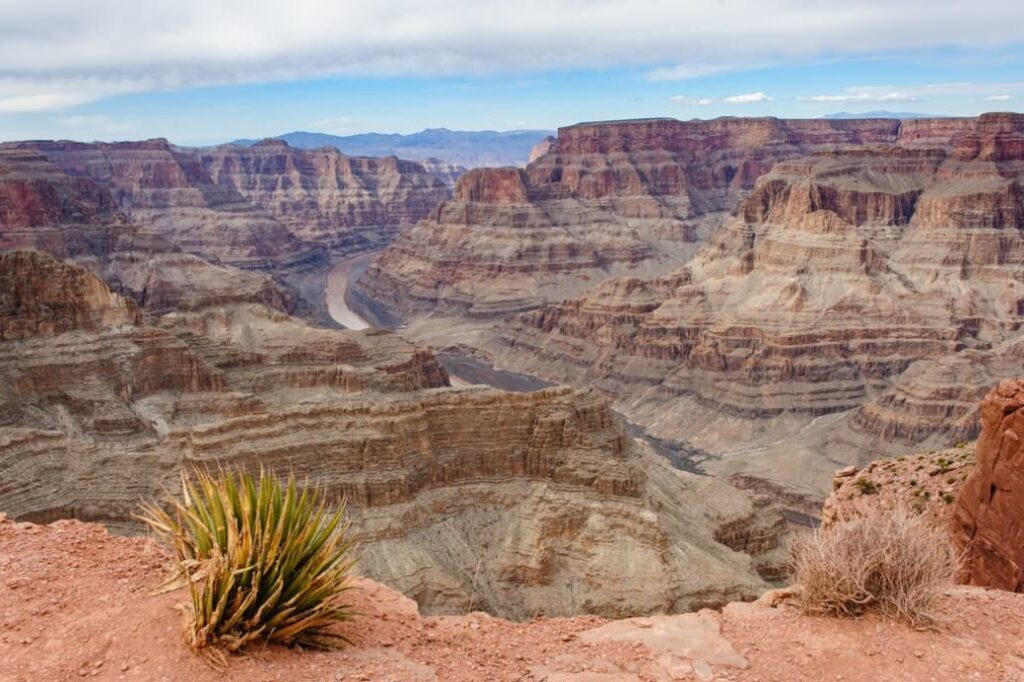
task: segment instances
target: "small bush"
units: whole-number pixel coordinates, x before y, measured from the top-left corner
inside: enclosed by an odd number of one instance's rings
[[[922,517],[902,508],[874,510],[867,515],[817,533],[808,539],[797,543],[794,549],[793,566],[794,579],[802,588],[799,603],[806,612],[843,616],[857,616],[874,608],[887,617],[908,622],[915,627],[927,627],[935,621],[929,610],[939,591],[953,581],[957,565],[955,555],[945,531],[932,526]]]
[[[860,477],[855,480],[855,485],[862,495],[868,495],[877,494],[879,491],[879,485],[872,480],[864,477]]]
[[[173,550],[179,572],[171,586],[188,586],[191,596],[186,638],[191,646],[205,651],[217,665],[226,663],[224,652],[236,652],[250,642],[258,641],[325,648],[340,645],[344,638],[327,630],[332,624],[350,619],[354,614],[338,599],[349,587],[349,574],[354,562],[354,543],[348,536],[348,524],[343,507],[330,514],[320,493],[307,489],[299,491],[293,476],[286,483],[262,471],[257,482],[247,474],[197,472],[193,477],[183,477],[183,501],[175,501],[171,514],[152,504],[144,505],[140,518]]]

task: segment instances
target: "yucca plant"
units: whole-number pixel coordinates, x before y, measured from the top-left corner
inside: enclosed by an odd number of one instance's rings
[[[350,619],[355,613],[339,599],[350,587],[349,577],[356,555],[343,505],[331,513],[321,493],[306,487],[300,490],[292,475],[284,482],[261,469],[258,481],[246,473],[197,471],[182,478],[183,500],[176,500],[169,512],[154,504],[145,504],[139,517],[174,551],[178,572],[166,587],[188,586],[191,597],[186,638],[192,647],[205,651],[215,663],[226,664],[225,652],[236,652],[254,641],[327,648],[343,645],[345,638],[329,629],[332,624]]]

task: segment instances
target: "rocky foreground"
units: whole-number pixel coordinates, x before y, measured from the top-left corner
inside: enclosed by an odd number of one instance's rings
[[[412,601],[376,583],[360,579],[351,598],[362,616],[340,628],[355,644],[337,652],[296,651],[274,647],[233,659],[226,673],[215,671],[185,647],[181,634],[181,613],[174,607],[185,599],[182,593],[149,596],[168,570],[168,556],[150,539],[111,537],[100,526],[65,520],[44,526],[0,520],[0,678],[6,681],[53,680],[275,680],[542,680],[567,682],[712,680],[753,682],[919,680],[942,682],[1024,680],[1024,595],[966,587],[950,588],[941,599],[939,630],[926,633],[870,617],[846,620],[803,616],[769,596],[757,603],[731,603],[722,610],[611,621],[592,616],[510,622],[479,613],[457,616],[423,617]]]

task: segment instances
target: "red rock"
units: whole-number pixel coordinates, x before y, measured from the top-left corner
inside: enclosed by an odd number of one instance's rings
[[[430,172],[422,164],[393,157],[375,158],[348,156],[331,147],[308,150],[294,148],[279,140],[266,140],[251,147],[225,145],[199,154],[203,168],[218,186],[236,191],[285,226],[298,238],[339,251],[349,252],[382,247],[401,230],[414,224],[450,195],[449,185],[441,178],[453,174],[452,169],[441,166]]]
[[[965,582],[1017,592],[1024,591],[1024,379],[1004,381],[986,397],[981,409],[982,433],[977,445],[977,462],[974,470],[959,494],[955,516],[956,525],[955,536],[965,553],[963,568]]]

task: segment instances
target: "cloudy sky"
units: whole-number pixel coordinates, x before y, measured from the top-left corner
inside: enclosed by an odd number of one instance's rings
[[[493,3],[482,0],[174,0],[0,0],[0,138],[130,139],[163,136],[181,144],[204,144],[304,129],[343,134],[368,131],[410,132],[427,127],[466,129],[552,128],[584,120],[654,116],[709,118],[724,115],[819,116],[831,112],[884,110],[966,115],[993,110],[1024,110],[1024,1],[1012,0],[535,0]]]

